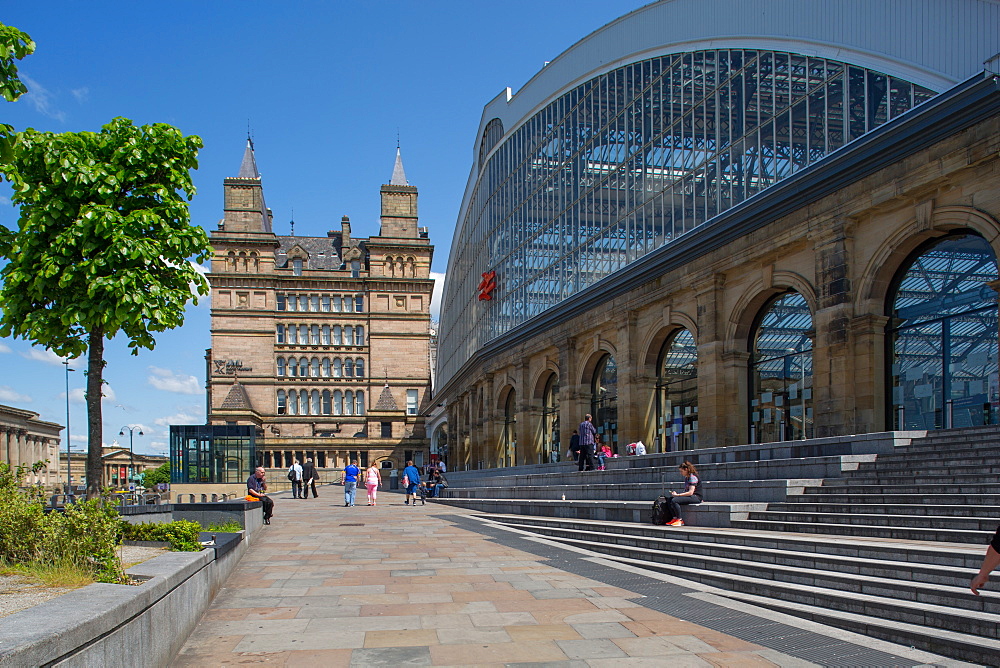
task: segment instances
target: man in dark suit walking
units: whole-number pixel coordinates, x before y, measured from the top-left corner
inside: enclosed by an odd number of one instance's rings
[[[309,491],[311,486],[312,496],[314,499],[318,496],[316,488],[316,481],[319,477],[315,467],[311,458],[308,458],[302,468],[302,498],[309,498]]]

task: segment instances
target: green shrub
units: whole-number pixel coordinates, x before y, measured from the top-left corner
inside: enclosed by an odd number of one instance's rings
[[[234,533],[243,531],[243,526],[236,520],[229,520],[223,523],[214,523],[209,525],[203,529],[204,531],[222,533]]]
[[[168,523],[158,523],[124,524],[124,539],[132,541],[148,541],[169,542],[171,551],[199,551],[203,548],[198,537],[202,529],[199,523],[186,520],[178,520]]]
[[[122,522],[113,503],[106,497],[81,502],[69,507],[63,512],[45,512],[42,491],[36,487],[20,487],[28,468],[22,466],[12,470],[6,463],[0,463],[0,561],[14,565],[18,564],[34,566],[69,565],[85,570],[100,582],[120,583],[127,581],[117,550]]]

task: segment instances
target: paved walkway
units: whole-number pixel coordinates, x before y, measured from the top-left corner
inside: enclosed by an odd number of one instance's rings
[[[360,506],[344,508],[339,488],[324,488],[321,498],[302,500],[278,497],[272,525],[264,527],[173,664],[181,666],[223,666],[253,663],[289,666],[498,666],[524,664],[570,666],[737,666],[742,667],[815,665],[643,606],[640,595],[550,566],[541,557],[506,546],[448,520],[466,512],[455,508],[435,505],[407,507],[399,494],[383,493],[377,507]]]

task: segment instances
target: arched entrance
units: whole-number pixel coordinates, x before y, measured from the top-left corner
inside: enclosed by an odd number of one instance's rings
[[[658,365],[656,412],[657,418],[656,440],[651,451],[665,452],[697,448],[698,420],[697,387],[697,350],[694,338],[688,329],[680,329],[664,344]]]
[[[559,382],[557,374],[552,374],[546,382],[543,392],[542,401],[542,448],[539,454],[539,463],[550,462],[554,463],[560,461],[560,428],[559,411],[560,407],[559,392]]]
[[[887,306],[890,319],[887,329],[890,416],[887,421],[891,428],[926,430],[997,423],[999,394],[997,377],[998,329],[997,293],[989,284],[998,278],[997,259],[991,247],[981,236],[969,233],[957,233],[933,241],[917,250],[897,276]]]
[[[596,367],[592,383],[592,410],[593,422],[601,439],[602,443],[608,443],[613,453],[619,454],[618,443],[618,425],[617,384],[618,380],[617,363],[612,355],[606,354],[601,358]]]
[[[812,350],[813,318],[805,298],[797,292],[789,291],[771,300],[762,311],[752,335],[752,354],[750,364],[750,441],[760,443],[809,438],[814,436],[812,398]]]

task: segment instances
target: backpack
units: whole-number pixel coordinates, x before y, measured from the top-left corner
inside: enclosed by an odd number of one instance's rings
[[[665,496],[661,495],[653,502],[651,516],[651,523],[655,525],[665,525],[671,518],[667,499]]]
[[[290,469],[288,472],[287,477],[289,481],[295,481],[296,479],[294,469]]]

